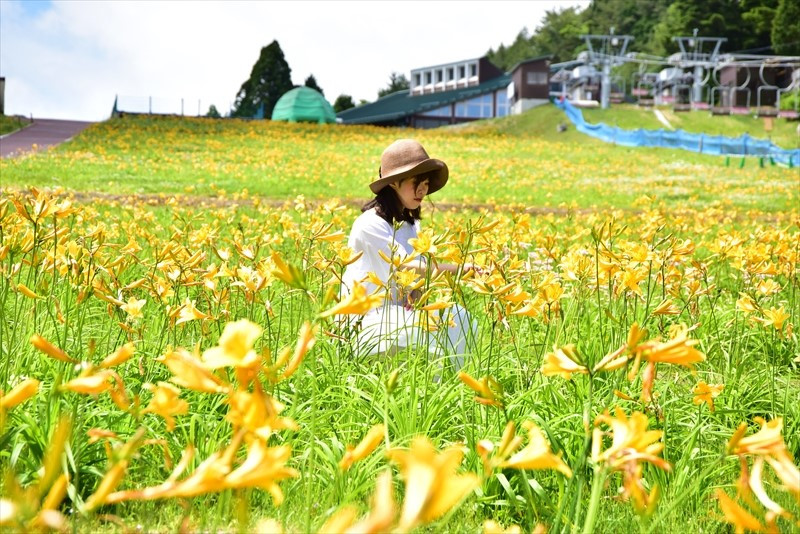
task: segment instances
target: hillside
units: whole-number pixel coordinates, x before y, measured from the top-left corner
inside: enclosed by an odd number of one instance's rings
[[[671,108],[663,107],[659,109],[675,129],[682,129],[688,132],[737,137],[745,133],[753,137],[764,139],[770,138],[775,144],[784,148],[799,148],[800,140],[796,131],[798,123],[781,119],[773,121],[773,131],[769,135],[764,129],[764,119],[758,119],[751,116],[713,116],[706,112],[675,113]],[[460,125],[455,128],[470,132],[494,132],[513,135],[525,135],[569,142],[578,141],[585,142],[590,138],[575,131],[571,126],[563,113],[553,105],[545,105],[530,110],[522,114]],[[599,109],[583,109],[584,116],[588,122],[595,123],[601,122],[627,129],[657,129],[665,127],[658,119],[652,109],[640,108],[634,105],[617,105],[605,110]],[[557,126],[563,123],[569,126],[565,132],[557,132]]]

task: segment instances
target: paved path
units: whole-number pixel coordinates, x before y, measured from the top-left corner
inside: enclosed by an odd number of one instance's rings
[[[93,123],[89,122],[46,119],[36,119],[30,126],[0,138],[0,157],[4,158],[17,156],[33,150],[33,144],[37,145],[38,150],[57,145],[68,140]]]

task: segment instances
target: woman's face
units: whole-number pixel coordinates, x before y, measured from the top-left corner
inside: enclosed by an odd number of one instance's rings
[[[419,208],[428,191],[429,185],[429,179],[420,177],[413,177],[405,179],[398,183],[389,184],[396,192],[404,208],[409,210],[413,210]]]

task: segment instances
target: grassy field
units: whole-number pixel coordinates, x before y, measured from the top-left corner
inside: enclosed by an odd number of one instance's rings
[[[728,532],[731,526],[791,531],[800,521],[800,347],[795,329],[800,315],[800,223],[798,170],[740,162],[679,151],[621,148],[554,130],[559,117],[545,108],[519,117],[433,131],[138,117],[99,123],[58,149],[0,163],[0,359],[0,414],[1,526],[10,529],[293,532],[482,531],[545,529],[552,532]],[[432,269],[417,280],[398,267],[394,283],[423,293],[414,304],[424,337],[440,337],[454,303],[467,310],[478,326],[461,368],[418,347],[389,356],[360,357],[351,321],[381,299],[337,302],[338,279],[350,258],[345,239],[375,172],[381,150],[395,138],[419,138],[432,156],[448,161],[452,181],[423,206],[425,237],[416,245]],[[481,271],[438,275],[435,261],[478,265]]]

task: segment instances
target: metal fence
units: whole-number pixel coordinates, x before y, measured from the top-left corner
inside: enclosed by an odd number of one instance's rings
[[[195,98],[144,96],[136,96],[118,95],[115,99],[112,114],[123,113],[172,115],[189,116],[205,116],[208,112],[211,103],[206,101],[204,105],[202,98]],[[218,109],[221,115],[227,114],[227,110]]]

